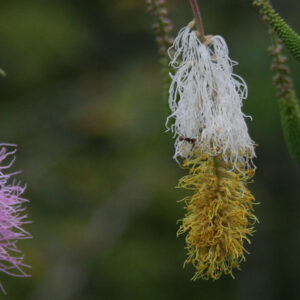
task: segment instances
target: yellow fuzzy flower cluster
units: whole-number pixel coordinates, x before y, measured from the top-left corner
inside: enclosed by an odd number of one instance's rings
[[[249,238],[254,232],[253,224],[258,221],[253,214],[254,197],[247,188],[246,185],[252,177],[254,173],[253,169],[241,171],[233,168],[219,156],[215,157],[205,154],[191,159],[185,160],[183,166],[189,170],[189,174],[180,179],[178,187],[187,189],[193,191],[193,195],[183,199],[186,204],[186,215],[181,221],[180,227],[178,231],[178,235],[186,233],[186,239],[188,256],[184,264],[192,264],[196,270],[193,280],[200,279],[219,279],[222,274],[234,276],[232,272],[234,268],[239,268],[241,262],[245,260],[245,240],[250,244]]]

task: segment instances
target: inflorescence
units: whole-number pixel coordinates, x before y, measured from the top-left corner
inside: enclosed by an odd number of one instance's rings
[[[175,140],[175,151],[174,158],[183,168],[188,169],[189,174],[180,179],[178,187],[191,191],[193,194],[183,199],[186,205],[186,214],[182,220],[177,234],[186,234],[186,240],[187,258],[184,264],[192,264],[196,270],[193,280],[200,278],[217,280],[223,274],[233,276],[233,268],[240,268],[240,263],[245,260],[245,242],[250,243],[249,237],[254,233],[253,225],[257,220],[253,213],[254,197],[246,186],[253,177],[255,170],[252,160],[255,156],[255,145],[249,135],[244,115],[242,111],[243,100],[247,98],[247,85],[241,77],[233,73],[233,66],[237,64],[229,58],[229,52],[225,40],[220,36],[206,36],[202,42],[197,32],[193,31],[194,21],[182,29],[169,49],[170,63],[171,68],[175,72],[170,72],[171,82],[169,93],[169,104],[171,113],[166,122],[167,128],[173,132]],[[167,126],[172,119],[173,124]]]

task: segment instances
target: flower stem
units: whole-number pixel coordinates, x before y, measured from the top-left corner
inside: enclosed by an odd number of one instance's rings
[[[199,34],[202,41],[206,40],[205,39],[204,30],[201,16],[199,8],[197,1],[198,0],[190,0],[191,5],[194,12],[195,17]]]

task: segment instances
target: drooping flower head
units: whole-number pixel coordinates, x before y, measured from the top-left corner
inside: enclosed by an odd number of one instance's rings
[[[233,168],[238,168],[242,166],[250,167],[252,159],[255,155],[254,144],[249,135],[241,108],[243,103],[243,99],[247,99],[247,86],[245,82],[240,76],[233,74],[233,66],[237,64],[229,58],[229,53],[225,40],[220,36],[207,36],[205,43],[201,42],[196,32],[192,30],[193,24],[191,23],[180,31],[169,51],[171,61],[170,65],[174,72],[170,73],[172,80],[169,92],[169,104],[172,114],[168,117],[167,126],[171,118],[175,119],[174,124],[170,125],[176,139],[175,144],[175,153],[174,158],[192,158],[195,144],[202,154],[206,153],[215,156],[221,154],[224,161],[233,163]]]
[[[193,22],[180,31],[172,46],[169,50],[172,82],[169,91],[169,103],[171,114],[167,120],[167,127],[172,118],[175,122],[170,126],[175,138],[175,153],[174,158],[185,168],[189,170],[189,174],[180,179],[178,186],[189,190],[194,194],[185,198],[186,208],[186,213],[177,234],[186,233],[187,255],[186,264],[190,263],[195,267],[196,273],[192,279],[218,279],[223,274],[233,276],[233,268],[240,268],[240,263],[245,260],[245,244],[254,231],[253,225],[257,220],[253,213],[254,198],[246,186],[254,174],[252,160],[255,156],[254,143],[250,138],[245,120],[245,116],[242,111],[243,100],[247,98],[247,85],[241,77],[233,73],[233,66],[237,64],[229,58],[229,53],[225,40],[220,36],[206,36],[202,43],[196,32],[192,30]]]
[[[23,263],[23,255],[17,246],[17,241],[30,238],[31,236],[22,226],[30,222],[25,220],[27,216],[23,204],[29,201],[21,197],[26,187],[22,186],[11,178],[19,172],[12,173],[8,173],[5,171],[11,167],[15,160],[16,146],[12,144],[0,144],[0,271],[13,276],[23,277],[27,276],[23,269],[23,268],[28,266]]]

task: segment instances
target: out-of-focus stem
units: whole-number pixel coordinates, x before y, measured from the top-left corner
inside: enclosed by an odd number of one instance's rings
[[[273,58],[272,70],[274,73],[274,80],[279,107],[283,131],[289,150],[290,154],[294,161],[300,164],[300,107],[296,96],[293,87],[293,82],[289,74],[289,69],[285,63],[287,58],[281,54],[282,46],[282,41],[278,38],[272,29],[270,33],[272,38],[273,43],[273,47],[270,48],[270,53]]]
[[[156,40],[159,48],[159,52],[161,57],[160,61],[162,66],[162,70],[164,77],[164,96],[166,101],[166,105],[169,112],[168,98],[169,96],[169,89],[171,82],[171,78],[169,75],[170,70],[169,61],[168,50],[173,43],[173,38],[171,34],[173,26],[171,21],[168,16],[168,11],[165,4],[165,0],[146,0],[147,8],[148,12],[154,17],[155,22],[153,26],[154,31],[156,36]]]
[[[171,46],[173,42],[173,38],[171,36],[171,32],[173,28],[172,22],[168,17],[168,10],[166,9],[165,0],[146,0],[147,8],[148,12],[154,17],[155,22],[153,26],[154,31],[156,36],[156,40],[159,47],[159,51],[162,58],[166,58],[168,57],[167,53],[167,49]]]

